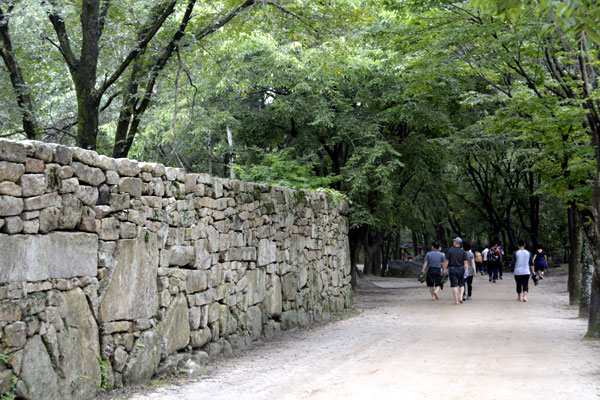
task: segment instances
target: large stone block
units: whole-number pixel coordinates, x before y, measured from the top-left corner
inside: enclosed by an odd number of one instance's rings
[[[127,319],[150,318],[156,313],[158,305],[157,276],[158,262],[158,246],[157,235],[144,229],[137,239],[118,240],[115,255],[117,262],[110,275],[104,278],[100,299],[100,319],[104,322]]]
[[[8,140],[0,139],[0,160],[22,163],[26,162],[26,148],[22,144]]]
[[[23,210],[28,211],[34,210],[38,210],[49,207],[60,207],[62,203],[61,202],[61,197],[55,192],[39,196],[27,198],[23,201]]]
[[[247,293],[248,305],[254,305],[259,303],[263,301],[265,297],[266,281],[266,271],[263,269],[255,269],[247,272],[247,277],[248,281],[247,286]]]
[[[295,300],[297,293],[297,281],[295,273],[289,273],[282,277],[282,291],[284,300]]]
[[[154,374],[154,372],[157,368],[161,358],[161,340],[159,335],[153,329],[142,333],[133,348],[132,354],[127,364],[123,373],[123,379],[126,384],[131,384],[143,382],[149,380]]]
[[[267,308],[269,312],[271,317],[280,317],[282,310],[282,289],[281,280],[279,276],[272,274],[271,277],[271,285],[267,292],[267,296],[265,300]]]
[[[187,346],[190,339],[190,331],[188,307],[186,298],[183,294],[179,294],[171,303],[167,311],[161,324],[162,340],[164,344],[164,354],[169,355]]]
[[[169,264],[175,266],[183,266],[191,264],[194,264],[196,256],[194,247],[177,245],[169,250]]]
[[[84,164],[77,162],[72,162],[71,166],[76,177],[82,182],[90,184],[92,186],[97,186],[106,180],[105,176],[102,170],[98,168],[88,166]]]
[[[257,264],[260,268],[260,266],[264,266],[277,261],[277,247],[275,243],[267,239],[261,239],[259,243],[258,252]]]
[[[262,313],[259,307],[254,306],[248,308],[247,315],[247,326],[250,332],[253,339],[258,339],[262,334],[263,323],[262,322]]]
[[[33,399],[44,399],[53,400],[62,398],[59,392],[58,377],[54,370],[50,357],[40,337],[41,336],[35,335],[28,340],[24,350],[20,378],[24,381],[27,386],[30,398]]]
[[[119,187],[119,191],[123,193],[128,193],[134,197],[141,197],[143,188],[143,181],[139,178],[126,177],[120,179]]]
[[[85,399],[94,397],[101,381],[101,373],[99,361],[99,339],[98,328],[87,301],[85,294],[79,287],[64,293],[64,300],[59,309],[60,316],[64,324],[64,329],[59,330],[57,334],[57,342],[60,354],[57,361],[59,370],[62,372],[60,381],[63,388],[64,398]]]
[[[25,167],[23,164],[11,163],[4,161],[0,161],[0,181],[4,181],[17,182],[22,175],[25,171]]]
[[[22,188],[18,185],[13,182],[7,181],[3,181],[1,182],[0,183],[0,195],[6,195],[10,196],[21,197],[22,195]]]
[[[38,281],[50,278],[70,278],[80,276],[97,276],[97,255],[98,243],[97,236],[93,234],[69,232],[53,232],[46,235],[6,235],[0,234],[0,254],[2,254],[2,261],[0,265],[0,283],[19,281]]]
[[[15,197],[9,196],[0,196],[0,217],[18,215],[23,211],[24,204],[23,199]]]
[[[44,174],[25,174],[20,177],[19,183],[23,190],[23,196],[27,197],[30,196],[37,196],[45,193],[46,189],[46,179]]]

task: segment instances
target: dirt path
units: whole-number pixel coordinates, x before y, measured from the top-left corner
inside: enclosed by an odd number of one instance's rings
[[[462,306],[454,306],[449,288],[443,290],[440,302],[431,301],[426,288],[414,279],[374,279],[381,288],[362,289],[356,296],[356,307],[361,311],[358,316],[307,331],[289,332],[263,346],[259,345],[241,356],[218,362],[207,375],[194,381],[161,387],[149,392],[132,395],[133,399],[437,399],[588,399],[600,397],[600,344],[582,340],[586,325],[585,321],[576,318],[576,311],[567,307],[566,276],[553,274],[531,290],[529,303],[517,302],[512,274],[506,274],[505,279],[493,284],[483,277],[475,278],[473,299]]]

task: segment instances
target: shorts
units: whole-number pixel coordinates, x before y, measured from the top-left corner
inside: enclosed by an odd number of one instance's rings
[[[465,271],[464,267],[456,267],[453,266],[449,267],[449,277],[451,285],[453,288],[458,286],[460,287],[464,287],[464,277]]]
[[[539,272],[544,270],[545,269],[545,265],[535,265],[534,268],[535,272]]]
[[[428,287],[441,286],[442,284],[442,278],[441,269],[439,268],[429,268],[427,273],[426,282]]]

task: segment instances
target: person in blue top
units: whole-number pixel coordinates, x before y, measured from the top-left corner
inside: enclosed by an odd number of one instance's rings
[[[537,250],[533,257],[533,261],[535,272],[533,279],[536,286],[537,286],[539,280],[543,279],[544,269],[547,268],[547,255],[542,246],[538,244]]]
[[[500,262],[498,266],[499,279],[503,279],[503,262]],[[501,243],[498,243],[498,247],[497,247],[501,254],[503,259],[504,259],[505,252],[503,248],[502,247]]]
[[[440,246],[437,242],[433,242],[431,250],[425,256],[422,272],[423,274],[427,268],[426,282],[433,300],[439,300],[439,295],[438,293],[442,285],[442,269],[445,258],[444,254],[439,250]]]

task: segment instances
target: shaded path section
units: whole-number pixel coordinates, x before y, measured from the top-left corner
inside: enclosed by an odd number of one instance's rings
[[[257,345],[242,355],[218,362],[205,376],[195,380],[161,387],[152,391],[133,395],[132,399],[200,399],[204,398],[243,399],[381,399],[415,398],[426,399],[444,398],[527,399],[536,398],[557,399],[594,398],[600,395],[600,344],[582,340],[587,321],[576,318],[577,312],[567,306],[566,275],[553,274],[536,287],[532,285],[529,304],[516,301],[513,277],[509,274],[495,285],[478,276],[475,281],[473,299],[462,306],[454,306],[449,287],[443,291],[440,302],[431,301],[425,286],[412,279],[374,278],[375,287],[371,285],[360,290],[356,297],[356,308],[361,311],[358,316],[305,331],[288,332],[264,345]]]

